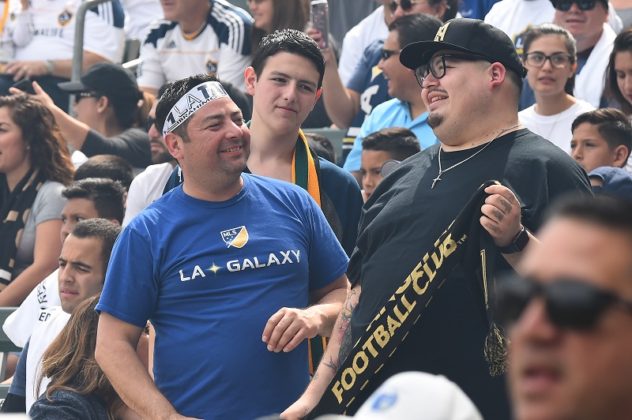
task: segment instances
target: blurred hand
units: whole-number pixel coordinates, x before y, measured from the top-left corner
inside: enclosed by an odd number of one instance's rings
[[[49,69],[45,61],[13,61],[8,63],[5,69],[5,73],[13,75],[13,80],[18,81],[27,78],[31,79],[32,78],[47,75],[49,74]]]
[[[32,97],[40,102],[40,103],[48,108],[54,107],[55,106],[54,102],[51,97],[47,94],[37,82],[33,81],[32,86],[35,93]],[[9,92],[13,94],[17,94],[26,93],[19,89],[15,88],[16,87],[10,87]]]
[[[332,63],[336,63],[335,59],[335,55],[330,47],[325,48],[324,43],[323,34],[319,31],[310,26],[305,31],[317,44],[321,50],[326,64]]]

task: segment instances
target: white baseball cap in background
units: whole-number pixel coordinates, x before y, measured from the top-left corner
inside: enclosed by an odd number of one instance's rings
[[[482,420],[482,416],[469,398],[455,383],[440,375],[436,375],[420,372],[404,372],[393,376],[378,388],[360,408],[355,416],[329,415],[320,416],[315,420],[341,420],[345,419],[368,420]]]

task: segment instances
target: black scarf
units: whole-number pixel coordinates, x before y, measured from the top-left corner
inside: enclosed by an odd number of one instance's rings
[[[491,375],[498,375],[504,372],[506,348],[504,337],[493,321],[490,301],[495,251],[492,237],[480,226],[481,207],[487,195],[483,190],[497,181],[488,181],[481,185],[458,215],[437,239],[432,249],[423,251],[419,261],[376,315],[341,366],[317,406],[310,414],[310,418],[325,414],[344,414],[355,398],[372,378],[395,354],[398,346],[406,337],[409,331],[423,316],[424,310],[442,283],[449,280],[448,275],[458,263],[475,273],[487,314],[489,332],[482,350],[489,364]]]
[[[18,183],[12,191],[9,191],[5,175],[0,173],[0,285],[6,285],[10,283],[16,263],[15,259],[16,253],[22,237],[24,227],[30,213],[30,211],[38,192],[44,182],[38,170],[31,169]]]

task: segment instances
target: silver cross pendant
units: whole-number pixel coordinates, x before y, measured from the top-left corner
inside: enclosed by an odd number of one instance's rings
[[[443,180],[440,178],[441,174],[437,174],[439,175],[437,177],[433,179],[433,181],[431,185],[431,189],[434,189],[435,185],[437,182]]]

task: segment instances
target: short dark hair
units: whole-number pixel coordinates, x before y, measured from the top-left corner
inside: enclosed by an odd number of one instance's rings
[[[420,41],[429,41],[433,40],[442,23],[439,19],[422,13],[400,16],[388,25],[389,31],[397,31],[399,43],[401,49],[412,43]]]
[[[206,74],[197,74],[171,83],[165,90],[161,96],[156,108],[156,115],[155,122],[157,130],[162,133],[165,121],[169,112],[182,96],[198,85],[206,82],[219,81],[215,76]],[[191,119],[187,119],[173,131],[181,137],[185,141],[189,141],[186,129],[190,120]]]
[[[115,224],[108,220],[100,218],[94,218],[92,219],[83,220],[77,223],[71,233],[71,235],[81,239],[88,238],[97,238],[101,240],[102,248],[102,258],[103,266],[107,267],[114,244],[121,230],[120,226]]]
[[[125,189],[120,182],[105,178],[86,178],[74,182],[62,191],[62,196],[67,199],[86,199],[92,201],[97,212],[100,218],[111,219],[117,220],[121,224],[123,220],[125,211]]]
[[[624,113],[614,108],[601,108],[591,111],[589,111],[579,115],[573,122],[571,128],[572,133],[581,123],[588,123],[596,126],[598,131],[608,144],[609,148],[613,149],[621,145],[627,147],[628,151],[628,158],[632,149],[632,125]]]
[[[603,227],[627,233],[632,241],[632,201],[627,200],[608,195],[598,195],[594,196],[580,195],[571,195],[561,199],[552,206],[547,216],[547,220],[552,220],[556,218],[572,218],[595,224]]]
[[[319,74],[318,88],[321,87],[325,69],[325,65],[323,56],[316,42],[303,32],[292,29],[278,30],[264,37],[261,41],[252,59],[251,65],[253,68],[257,77],[260,77],[268,58],[281,52],[285,52],[301,56],[310,61],[315,67]]]
[[[127,191],[134,177],[133,169],[129,162],[120,156],[112,155],[96,155],[91,157],[85,162],[79,166],[75,172],[74,179],[76,181],[87,178],[106,178],[120,182]]]
[[[396,160],[401,161],[417,153],[421,150],[419,142],[414,133],[407,128],[394,127],[390,128],[386,128],[371,134],[364,138],[362,142],[362,150],[384,151],[390,154],[391,158]]]

